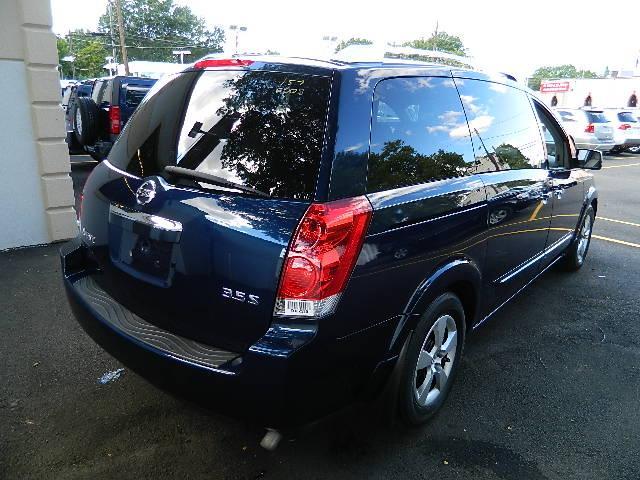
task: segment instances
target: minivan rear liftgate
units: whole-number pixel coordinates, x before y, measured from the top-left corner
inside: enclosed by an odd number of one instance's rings
[[[142,103],[110,153],[108,161],[96,167],[85,187],[81,218],[83,238],[98,267],[94,284],[134,315],[158,327],[190,340],[241,353],[265,334],[273,318],[277,290],[286,250],[299,222],[314,198],[325,128],[330,81],[328,77],[247,69],[235,63],[210,70],[196,70],[172,76],[157,83]]]

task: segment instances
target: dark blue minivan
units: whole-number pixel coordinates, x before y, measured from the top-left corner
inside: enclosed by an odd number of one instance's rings
[[[154,384],[224,412],[278,428],[315,420],[359,398],[371,398],[384,391],[390,407],[406,424],[422,424],[442,406],[459,366],[466,336],[554,263],[573,271],[583,266],[599,201],[590,171],[601,168],[601,152],[577,150],[550,110],[510,78],[452,67],[396,60],[362,64],[276,57],[249,57],[202,60],[181,73],[161,78],[140,104],[105,160],[94,169],[84,189],[79,236],[61,249],[64,283],[74,314],[87,333],[107,351]]]

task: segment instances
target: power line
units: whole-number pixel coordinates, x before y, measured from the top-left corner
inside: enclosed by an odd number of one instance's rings
[[[160,37],[145,37],[145,36],[127,33],[127,37],[142,40],[155,41],[160,42],[171,43],[171,46],[182,46],[181,40],[185,42],[190,40],[187,38],[177,38],[170,40],[166,38]],[[71,32],[68,34],[78,37],[109,37],[110,34],[105,32],[83,32],[80,31],[76,32]]]

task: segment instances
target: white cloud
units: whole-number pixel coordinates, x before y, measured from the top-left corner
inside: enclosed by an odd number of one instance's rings
[[[426,129],[428,133],[445,132],[449,131],[451,127],[444,125],[438,125],[434,126],[427,126]]]
[[[486,131],[493,123],[494,117],[487,115],[482,115],[470,120],[468,128],[466,123],[463,123],[458,126],[450,131],[449,135],[453,138],[459,138],[469,136],[469,131],[474,132],[482,133]]]
[[[438,116],[438,119],[442,121],[444,125],[454,125],[458,123],[459,119],[464,114],[460,111],[447,111],[442,114]]]
[[[474,103],[474,102],[478,99],[470,95],[462,95],[461,93],[460,97],[465,107],[469,110],[474,114],[477,114],[482,110],[480,106],[479,106]]]
[[[508,91],[508,87],[505,85],[498,83],[490,83],[490,90],[492,90],[499,93],[505,93]],[[503,80],[505,79],[501,79],[499,80]]]

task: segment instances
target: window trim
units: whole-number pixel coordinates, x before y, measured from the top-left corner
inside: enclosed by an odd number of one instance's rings
[[[548,166],[547,162],[545,162],[545,166],[541,168],[548,170],[569,170],[571,167],[571,158],[568,137],[566,132],[546,105],[534,97],[530,95],[529,96],[536,118],[540,117],[540,112],[559,134],[562,140],[563,150],[562,149],[563,163],[563,167],[558,167],[551,169]],[[539,127],[539,131],[542,143],[545,144],[545,139],[542,131]]]

